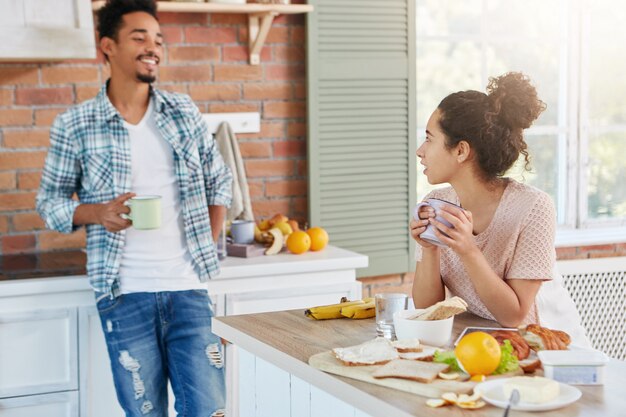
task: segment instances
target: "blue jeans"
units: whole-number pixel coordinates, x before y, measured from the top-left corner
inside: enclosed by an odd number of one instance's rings
[[[128,417],[134,416],[167,417],[168,411],[167,382],[169,378],[176,399],[175,406],[178,416],[191,417],[224,417],[225,399],[225,386],[223,362],[223,351],[220,339],[211,332],[211,319],[213,315],[207,291],[198,290],[190,291],[123,294],[114,299],[96,293],[97,305],[107,345],[118,400]]]

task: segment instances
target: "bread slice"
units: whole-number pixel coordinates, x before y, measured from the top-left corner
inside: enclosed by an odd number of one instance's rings
[[[467,311],[467,303],[461,298],[456,296],[451,298],[441,301],[429,307],[417,315],[412,317],[408,317],[409,319],[424,320],[441,320],[446,319],[460,313]]]
[[[424,383],[429,383],[433,381],[440,372],[445,372],[449,369],[448,365],[439,363],[418,361],[403,359],[397,359],[388,363],[372,373],[373,378],[398,378],[411,380]]]
[[[415,338],[409,339],[400,339],[392,342],[393,347],[400,353],[413,352],[421,352],[422,348],[419,339]]]
[[[378,336],[377,338],[359,345],[343,348],[334,348],[333,352],[338,360],[340,360],[343,364],[348,366],[384,364],[400,356],[389,340]]]

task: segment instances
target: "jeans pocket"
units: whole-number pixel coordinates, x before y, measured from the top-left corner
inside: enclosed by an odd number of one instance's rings
[[[113,309],[121,303],[123,295],[120,295],[117,297],[112,298],[109,294],[96,293],[96,305],[99,313],[104,313]]]

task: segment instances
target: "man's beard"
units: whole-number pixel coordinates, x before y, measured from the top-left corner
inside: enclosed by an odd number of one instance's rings
[[[138,74],[136,76],[139,81],[150,84],[156,81],[156,76],[149,74],[136,73]]]

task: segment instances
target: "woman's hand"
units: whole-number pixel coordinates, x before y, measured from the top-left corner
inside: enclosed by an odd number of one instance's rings
[[[449,227],[433,218],[429,221],[436,227],[434,232],[440,241],[444,243],[453,250],[461,257],[472,254],[477,248],[474,240],[473,231],[473,221],[471,212],[458,208],[445,205],[441,207],[439,215],[453,225],[453,228]]]
[[[430,222],[430,219],[435,219],[435,212],[433,208],[429,206],[422,206],[418,212],[419,220],[412,219],[410,223],[410,232],[413,239],[424,248],[437,248],[437,246],[418,237],[425,231]]]

